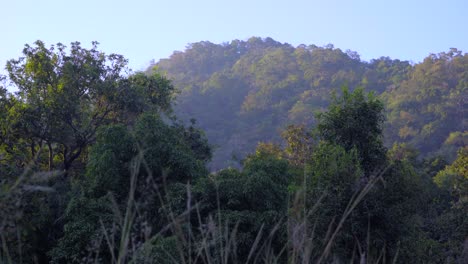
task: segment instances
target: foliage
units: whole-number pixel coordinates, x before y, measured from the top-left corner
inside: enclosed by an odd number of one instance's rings
[[[178,242],[176,237],[169,237],[165,238],[159,237],[153,237],[143,245],[139,251],[134,256],[131,263],[154,264],[169,264],[178,263],[177,258],[178,254],[177,250],[177,244]]]
[[[343,95],[339,97],[334,96],[328,110],[317,115],[318,122],[317,129],[320,137],[327,141],[336,143],[348,151],[354,148],[357,150],[361,165],[365,173],[369,175],[384,164],[386,150],[383,145],[382,136],[382,127],[384,119],[382,102],[375,97],[372,93],[365,95],[363,89],[357,89],[351,94],[346,86],[342,91]]]
[[[24,49],[24,58],[8,62],[9,80],[18,90],[17,94],[8,93],[0,76],[0,263],[375,263],[466,263],[467,155],[461,95],[465,93],[465,56],[456,50],[432,56],[416,65],[383,57],[368,63],[360,61],[358,53],[336,49],[330,44],[324,47],[282,44],[271,39],[252,38],[218,45],[207,42],[191,44],[185,52],[178,52],[145,73],[131,73],[125,68],[126,60],[120,55],[106,55],[97,50],[97,42],[88,50],[73,42],[70,50],[59,44],[48,49],[41,41]],[[173,115],[174,85],[159,71],[166,71],[181,90],[175,113],[183,117],[181,122]],[[330,91],[344,83],[357,89],[342,88],[342,93],[329,95]],[[206,163],[215,158],[212,169],[224,168],[210,174]],[[200,118],[200,129],[194,119],[184,125],[193,113]],[[388,152],[384,144],[384,127],[387,144],[395,142]],[[219,147],[219,152],[212,153],[213,143]],[[457,159],[452,157],[455,148],[459,148]],[[388,110],[385,124],[384,104]],[[230,154],[239,158],[228,161]]]
[[[194,187],[194,195],[200,206],[201,215],[206,217],[202,223],[209,223],[209,219],[219,219],[221,226],[226,225],[235,231],[235,245],[238,263],[245,262],[258,235],[263,240],[272,239],[273,249],[278,255],[285,240],[286,231],[282,223],[286,220],[288,199],[288,184],[291,178],[287,161],[278,157],[274,153],[264,152],[261,148],[256,153],[249,156],[244,162],[244,170],[240,172],[234,169],[225,169],[208,178],[201,178]]]
[[[312,154],[314,142],[314,138],[311,131],[307,131],[307,128],[303,125],[289,125],[281,134],[282,138],[286,141],[287,145],[285,151],[291,164],[296,166],[303,167],[310,156]]]
[[[319,206],[316,210],[310,213],[307,218],[310,224],[309,228],[313,228],[316,236],[324,239],[317,239],[315,242],[315,249],[311,254],[318,259],[328,241],[330,234],[338,225],[338,219],[343,216],[353,194],[358,191],[360,187],[359,182],[362,172],[358,160],[357,154],[355,150],[348,152],[341,146],[330,144],[322,141],[318,145],[311,158],[307,174],[306,187],[306,200],[305,207],[307,211],[315,206]],[[337,255],[352,251],[348,248],[342,248],[337,244],[332,251]],[[353,238],[351,230],[345,230],[339,233],[344,236],[337,239],[342,240],[347,236]],[[344,242],[338,241],[339,244]]]
[[[366,91],[372,91],[386,104],[384,142],[388,148],[396,142],[411,144],[422,156],[443,155],[453,160],[463,139],[466,125],[463,120],[465,109],[467,56],[455,48],[447,52],[429,56],[421,63],[413,64],[407,61],[382,57],[366,62],[361,60],[356,52],[339,50],[331,45],[320,47],[313,45],[299,45],[295,47],[266,38],[253,37],[245,41],[236,40],[221,44],[206,42],[193,43],[183,51],[175,52],[170,58],[154,63],[157,70],[167,75],[181,91],[174,112],[185,121],[196,118],[209,139],[217,147],[211,166],[212,172],[236,164],[233,155],[241,159],[253,151],[258,142],[283,143],[278,134],[292,124],[302,124],[309,128],[316,124],[315,113],[325,110],[330,102],[330,93],[346,84],[352,90],[356,87],[362,87]],[[460,133],[458,140],[450,140],[450,133]]]
[[[442,192],[449,195],[449,203],[435,219],[437,229],[433,232],[438,235],[438,240],[440,244],[441,251],[448,260],[458,260],[461,262],[468,260],[468,256],[466,250],[466,239],[468,220],[466,213],[468,209],[467,196],[468,185],[467,160],[467,147],[459,149],[457,157],[454,162],[438,172],[433,179]]]
[[[434,178],[435,183],[440,187],[449,191],[456,200],[454,206],[461,207],[466,206],[468,202],[468,161],[468,148],[463,148],[458,151],[458,155],[456,160],[449,166],[448,166],[443,170],[438,173]]]
[[[34,46],[25,45],[21,59],[7,61],[7,68],[10,80],[18,90],[17,96],[11,96],[6,110],[11,121],[2,134],[5,151],[14,153],[13,145],[24,140],[28,147],[25,151],[31,161],[40,148],[48,148],[48,157],[46,162],[48,170],[59,169],[68,173],[74,161],[79,159],[86,151],[87,147],[94,142],[97,129],[104,125],[119,122],[128,122],[131,117],[150,110],[165,111],[169,109],[173,92],[173,88],[169,81],[157,74],[147,75],[140,73],[127,77],[124,74],[127,61],[123,56],[114,54],[107,55],[97,50],[99,44],[94,41],[91,49],[82,48],[78,42],[72,43],[68,54],[66,47],[60,43],[47,49],[42,41],[37,41]],[[41,164],[43,159],[39,156],[36,162]],[[11,133],[17,136],[11,140]]]
[[[37,41],[34,46],[25,45],[22,58],[9,60],[6,68],[9,74],[8,83],[18,90],[15,94],[11,94],[2,86],[0,90],[0,106],[1,110],[0,129],[1,208],[13,213],[18,217],[2,216],[1,233],[5,235],[2,241],[3,249],[14,255],[29,251],[29,257],[23,261],[35,260],[43,263],[48,260],[47,253],[62,235],[64,225],[63,216],[69,202],[73,204],[73,200],[82,201],[81,197],[75,197],[76,191],[70,189],[73,181],[79,181],[86,170],[90,145],[95,144],[97,131],[106,126],[114,124],[132,125],[142,112],[161,113],[170,113],[174,89],[169,80],[156,73],[148,74],[137,73],[129,75],[126,68],[127,61],[123,56],[114,54],[107,55],[97,49],[99,44],[93,41],[91,49],[82,48],[79,42],[72,43],[70,49],[60,43],[47,49],[43,42]],[[89,192],[108,193],[103,184],[114,184],[113,188],[128,186],[109,178],[99,178],[97,174],[94,183],[82,188]],[[125,144],[119,149],[103,151],[103,157],[107,164],[108,173],[117,173],[111,152],[125,150]],[[197,133],[197,128],[185,134],[179,129],[184,138]],[[132,158],[137,149],[133,148],[133,153],[124,152]],[[114,143],[126,138],[114,137]],[[203,145],[203,135],[198,137]],[[93,158],[97,163],[101,156]],[[89,201],[85,199],[84,208]],[[77,255],[66,255],[71,258]],[[5,246],[7,241],[10,246]]]
[[[112,256],[110,252],[118,250],[117,245],[108,250],[102,242],[108,231],[113,237],[120,237],[126,235],[122,225],[116,230],[113,226],[116,221],[115,212],[124,211],[127,200],[132,198],[137,207],[145,210],[139,214],[139,220],[145,222],[145,228],[152,230],[157,230],[167,223],[166,217],[168,212],[160,211],[166,196],[164,185],[169,187],[175,183],[187,181],[205,174],[203,154],[199,160],[195,155],[197,149],[192,150],[191,146],[201,146],[207,142],[203,137],[183,137],[190,132],[179,125],[173,126],[166,124],[157,116],[150,114],[144,114],[137,119],[135,130],[131,131],[123,125],[116,125],[104,127],[98,131],[97,142],[91,149],[86,176],[76,183],[76,193],[68,205],[65,217],[64,236],[58,241],[57,245],[51,253],[55,262],[79,262],[94,250],[108,252],[104,255]],[[135,236],[133,243],[144,243],[138,238],[140,230],[138,226],[130,231],[130,235]],[[99,241],[101,242],[97,249],[92,246]],[[134,184],[134,189],[128,188],[129,184]],[[111,261],[101,256],[103,262]],[[155,235],[151,233],[145,236]]]
[[[463,140],[466,127],[466,103],[466,98],[468,83],[466,72],[468,65],[468,55],[456,49],[451,49],[450,51],[428,56],[422,63],[415,65],[407,79],[402,80],[396,88],[385,92],[382,96],[387,105],[388,113],[388,122],[386,132],[388,142],[400,141],[407,142],[414,146],[423,154],[432,152],[447,155],[452,159],[456,153],[456,149],[463,146]],[[459,134],[459,139],[454,141],[455,134]]]

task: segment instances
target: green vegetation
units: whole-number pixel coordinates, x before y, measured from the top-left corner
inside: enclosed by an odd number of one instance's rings
[[[70,49],[61,44],[48,48],[40,41],[24,49],[22,58],[8,61],[6,78],[19,92],[13,94],[0,86],[0,263],[423,263],[467,263],[468,152],[464,127],[465,101],[468,78],[468,56],[456,50],[431,56],[418,65],[384,58],[365,63],[353,51],[343,52],[332,47],[300,46],[296,48],[270,39],[253,38],[221,45],[205,42],[192,44],[188,49],[158,63],[156,68],[143,73],[131,73],[126,68],[126,60],[120,55],[99,52],[97,42],[88,50],[73,42]],[[187,126],[184,121],[196,116],[200,125],[193,119]]]
[[[254,151],[257,142],[272,142],[284,144],[279,135],[290,125],[301,124],[310,129],[318,123],[314,114],[327,108],[332,97],[331,93],[346,85],[352,90],[360,86],[367,92],[371,91],[384,103],[386,120],[384,127],[384,142],[386,147],[390,147],[396,142],[409,144],[424,157],[445,156],[451,161],[455,158],[457,149],[466,145],[466,98],[468,83],[467,69],[468,55],[454,48],[444,53],[430,55],[422,62],[417,64],[383,57],[366,62],[362,61],[356,52],[337,49],[330,45],[323,47],[300,45],[296,47],[277,42],[270,38],[263,39],[254,37],[246,41],[237,40],[219,45],[208,42],[190,44],[184,52],[176,52],[170,58],[161,60],[155,64],[157,70],[172,80],[175,86],[181,91],[173,111],[183,120],[196,118],[210,141],[215,147],[210,169],[214,171],[230,166],[239,166],[235,161]]]

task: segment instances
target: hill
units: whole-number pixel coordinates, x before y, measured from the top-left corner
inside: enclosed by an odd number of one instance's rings
[[[466,144],[467,139],[465,114],[468,82],[468,55],[456,49],[428,56],[423,62],[416,64],[387,57],[376,58],[368,62],[362,61],[358,53],[349,50],[343,51],[330,44],[323,47],[312,45],[300,45],[296,47],[267,38],[252,37],[246,41],[235,40],[217,45],[206,41],[191,44],[182,52],[175,52],[167,59],[163,59],[151,66],[148,71],[155,68],[169,77],[180,91],[175,108],[176,115],[186,121],[195,118],[215,148],[211,169],[216,170],[229,166],[237,166],[239,158],[254,150],[258,142],[266,141],[281,142],[280,133],[290,124],[302,124],[312,128],[315,123],[315,114],[328,106],[331,93],[345,85],[351,88],[362,87],[367,91],[373,91],[385,101],[387,120],[385,124],[385,144],[390,147],[394,142],[405,142],[417,149],[422,156],[442,154],[453,158],[457,148]]]
[[[465,143],[466,56],[457,50],[430,56],[418,65],[385,58],[363,63],[355,52],[326,47],[305,46],[295,47],[268,39],[253,38],[246,42],[236,41],[226,44],[197,43],[159,64],[181,89],[176,111],[186,119],[197,117],[219,149],[211,170],[237,163],[230,161],[230,153],[241,155],[258,146],[242,160],[242,169],[228,168],[210,173],[207,166],[213,153],[205,132],[192,123],[186,127],[173,112],[175,89],[170,80],[157,72],[128,74],[125,56],[101,52],[96,41],[90,50],[73,41],[69,50],[62,44],[47,46],[42,40],[25,46],[22,57],[7,62],[8,77],[0,76],[0,263],[330,263],[467,263],[468,205],[468,148]],[[451,153],[459,145],[456,159],[449,164],[450,155],[419,160],[411,144],[425,156]],[[284,132],[285,146],[260,141],[280,141],[279,133],[289,123],[300,123],[304,126],[288,126]],[[383,129],[388,142],[407,142],[385,149]],[[342,88],[339,95],[330,94],[343,84],[355,89]],[[19,91],[11,94],[3,83],[9,83]]]

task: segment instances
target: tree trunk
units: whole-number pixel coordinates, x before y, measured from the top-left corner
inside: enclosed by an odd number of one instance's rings
[[[49,162],[48,167],[49,165],[49,171],[51,171],[53,167],[53,153],[52,146],[50,142],[47,142],[49,153]]]
[[[35,151],[35,143],[33,139],[31,139],[30,149],[31,151],[31,156],[34,160],[36,152]]]

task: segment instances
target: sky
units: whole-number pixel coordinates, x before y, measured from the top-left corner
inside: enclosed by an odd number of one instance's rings
[[[228,42],[235,39],[246,40],[252,36],[267,37],[296,46],[300,44],[323,46],[330,43],[344,51],[348,49],[358,52],[364,60],[387,56],[396,59],[418,62],[431,53],[445,52],[454,47],[464,52],[468,52],[468,0],[460,0],[282,0],[141,0],[0,0],[0,73],[6,74],[4,68],[7,60],[20,57],[24,46],[40,39],[48,45],[60,42],[66,45],[74,41],[80,41],[84,47],[90,47],[91,40],[100,42],[100,51],[122,54],[129,60],[129,67],[135,70],[144,70],[152,60],[167,58],[175,51],[183,51],[187,44],[202,41],[217,43]]]

